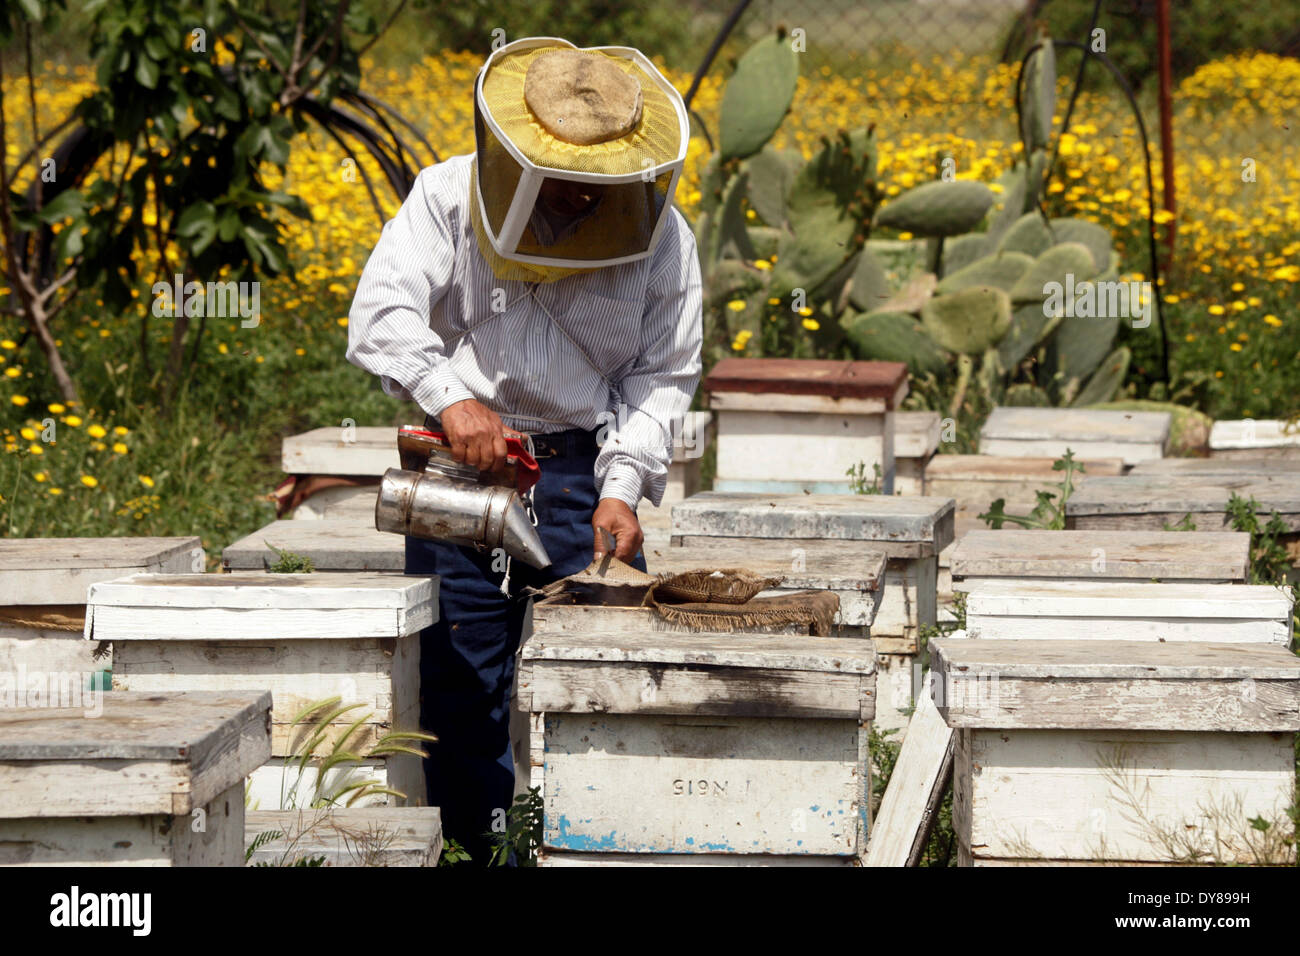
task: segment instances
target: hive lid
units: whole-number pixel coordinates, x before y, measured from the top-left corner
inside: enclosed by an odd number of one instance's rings
[[[1163,445],[1169,434],[1171,415],[1166,412],[1132,412],[1108,410],[1019,407],[995,407],[980,431],[981,439],[1095,441],[1158,443]]]
[[[970,639],[935,639],[929,645],[948,671],[1008,678],[1124,680],[1140,679],[1161,680],[1285,680],[1300,686],[1300,658],[1275,644],[1236,644],[1192,642],[1012,640]],[[1105,688],[1098,688],[1098,700],[1105,696]]]
[[[142,568],[158,563],[171,556],[201,548],[201,539],[195,535],[178,537],[0,538],[0,571],[38,572],[59,569]]]
[[[427,577],[394,575],[370,572],[323,574],[285,574],[251,573],[162,575],[140,574],[92,585],[88,603],[97,606],[124,607],[261,609],[265,608],[300,609],[410,608],[433,599],[433,582]]]
[[[1245,580],[1249,555],[1250,535],[1244,532],[1145,532],[1138,536],[1128,531],[1072,530],[1048,532],[1027,530],[973,530],[958,539],[950,556],[953,579],[970,577],[1119,578],[1155,578],[1233,580]]]
[[[1169,458],[1153,459],[1135,464],[1129,473],[1130,476],[1160,475],[1237,476],[1289,475],[1300,472],[1300,462],[1293,458],[1219,458],[1206,459],[1194,458]]]
[[[824,638],[800,635],[748,634],[702,632],[681,633],[662,631],[597,631],[577,633],[567,632],[532,636],[522,646],[521,659],[535,661],[592,661],[752,668],[866,674],[874,674],[874,651],[869,641],[855,638]]]
[[[906,393],[907,365],[899,362],[728,358],[717,363],[704,382],[704,391],[797,395],[814,395],[835,398],[876,399],[885,401],[890,409]]]
[[[935,555],[952,541],[954,499],[941,497],[835,494],[811,495],[797,494],[777,495],[731,492],[702,492],[672,506],[672,534],[742,538],[795,538],[875,542],[887,546],[920,545],[921,556]]]
[[[0,708],[0,761],[59,760],[79,761],[108,759],[177,761],[199,766],[228,743],[230,731],[271,711],[270,691],[194,691],[163,694],[114,691],[102,695],[103,713],[90,718],[82,707],[46,708]]]

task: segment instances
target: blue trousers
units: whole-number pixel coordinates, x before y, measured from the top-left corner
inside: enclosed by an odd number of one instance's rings
[[[438,743],[426,745],[430,755],[425,764],[429,804],[441,808],[444,835],[462,844],[476,866],[485,864],[491,851],[490,833],[495,812],[503,811],[513,803],[514,772],[509,735],[509,710],[516,658],[527,602],[519,593],[524,586],[538,587],[586,568],[593,556],[592,516],[598,499],[593,473],[597,451],[595,432],[571,431],[533,437],[542,476],[532,493],[539,533],[554,565],[542,572],[514,560],[510,568],[509,595],[501,590],[505,569],[493,568],[493,555],[450,544],[406,537],[405,573],[439,576],[439,620],[421,633],[421,708],[423,729],[439,738]],[[644,556],[638,555],[634,564],[644,571]]]

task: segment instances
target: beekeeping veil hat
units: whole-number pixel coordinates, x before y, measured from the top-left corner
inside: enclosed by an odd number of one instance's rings
[[[579,48],[559,38],[524,38],[493,52],[478,74],[475,89],[476,159],[471,188],[471,213],[480,248],[500,277],[546,281],[579,271],[634,261],[650,254],[661,229],[686,156],[689,134],[687,113],[681,97],[644,55],[630,47]]]

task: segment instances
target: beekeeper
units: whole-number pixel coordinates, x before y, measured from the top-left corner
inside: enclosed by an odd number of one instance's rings
[[[615,555],[644,570],[637,507],[644,498],[658,505],[664,491],[672,439],[690,405],[701,371],[701,282],[693,235],[672,199],[687,151],[688,119],[680,96],[644,55],[628,47],[580,49],[559,38],[529,38],[504,45],[488,58],[475,83],[475,151],[423,169],[396,217],[387,223],[361,277],[349,316],[347,360],[379,376],[386,393],[415,401],[427,413],[426,424],[447,433],[457,458],[486,470],[503,466],[507,434],[530,434],[543,473],[531,499],[540,535],[554,565],[543,573],[514,562],[504,594],[502,561],[471,549],[407,537],[405,572],[440,576],[440,620],[421,635],[422,722],[439,740],[427,765],[429,803],[441,807],[444,830],[482,864],[491,850],[485,835],[499,828],[515,788],[508,727],[511,685],[525,605],[518,591],[579,571],[606,550],[600,528],[612,534]]]

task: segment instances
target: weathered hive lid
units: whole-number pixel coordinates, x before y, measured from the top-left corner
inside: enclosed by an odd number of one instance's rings
[[[1237,732],[1293,732],[1300,729],[1300,659],[1285,648],[1270,644],[1224,644],[1187,642],[934,639],[930,643],[936,705],[950,727],[1001,729],[1104,729]]]
[[[858,361],[726,358],[716,364],[704,382],[704,389],[711,393],[744,393],[822,396],[837,399],[876,399],[884,402],[886,408],[893,409],[907,393],[907,368],[905,363],[877,361]]]
[[[0,539],[0,605],[56,605],[85,603],[89,586],[95,582],[118,578],[131,571],[148,572],[203,571],[205,557],[200,537],[194,536],[172,537],[20,538]]]
[[[980,439],[1104,441],[1146,443],[1152,442],[1165,443],[1170,429],[1171,414],[1166,412],[1133,412],[1106,410],[999,406],[993,409],[981,430]]]
[[[1249,558],[1250,534],[1233,532],[1145,532],[1136,536],[1130,531],[1074,530],[1048,532],[1027,530],[974,530],[959,537],[951,553],[951,567],[954,581],[970,577],[1035,577],[1052,578],[1245,580]]]
[[[0,770],[0,817],[168,814],[187,814],[237,783],[270,758],[270,692],[192,692],[161,694],[114,691],[102,695],[102,714],[88,717],[83,707],[0,708],[0,763],[14,769],[12,777]],[[26,764],[65,763],[68,770],[59,770],[64,785],[51,786],[50,776],[34,773]],[[132,761],[129,777],[106,787],[107,771],[122,761]],[[84,765],[110,760],[106,768],[90,767],[81,775]],[[96,796],[90,800],[86,791],[93,788]]]
[[[926,557],[935,555],[953,540],[954,499],[926,496],[850,495],[770,495],[755,493],[702,492],[672,506],[672,535],[677,536],[843,540],[873,542],[890,557]]]
[[[136,576],[92,585],[88,597],[85,636],[97,640],[261,640],[400,637],[415,633],[434,622],[437,606],[437,578],[369,572],[346,572],[323,574],[250,573]]]
[[[1060,483],[1064,473],[1054,469],[1055,458],[1048,457],[1031,457],[943,454],[932,458],[926,468],[926,481],[951,480],[980,481],[1011,481],[1040,479],[1046,483]],[[1083,459],[1075,458],[1076,462],[1084,465],[1085,471],[1081,478],[1087,480],[1096,475],[1124,475],[1124,461],[1119,458],[1097,458]]]
[[[362,426],[353,428],[323,427],[285,438],[282,443],[282,470],[290,474],[310,474],[364,476],[382,476],[387,469],[400,467],[397,439],[398,429],[394,426]]]
[[[1287,474],[1220,475],[1185,475],[1151,474],[1089,479],[1066,502],[1067,518],[1101,515],[1174,514],[1223,514],[1232,492],[1243,498],[1255,497],[1259,505],[1259,514],[1266,516],[1276,510],[1291,531],[1300,531],[1300,472]]]
[[[1280,458],[1235,458],[1170,458],[1154,459],[1136,464],[1129,472],[1129,476],[1166,475],[1219,476],[1286,475],[1300,473],[1300,460]]]
[[[275,549],[286,550],[310,559],[316,571],[403,571],[405,563],[405,537],[378,531],[370,524],[350,519],[333,518],[313,520],[277,520],[228,546],[222,554],[223,567],[229,570],[266,570],[280,559]]]
[[[926,458],[936,451],[940,438],[942,422],[940,413],[935,411],[900,411],[895,414],[894,458]]]

